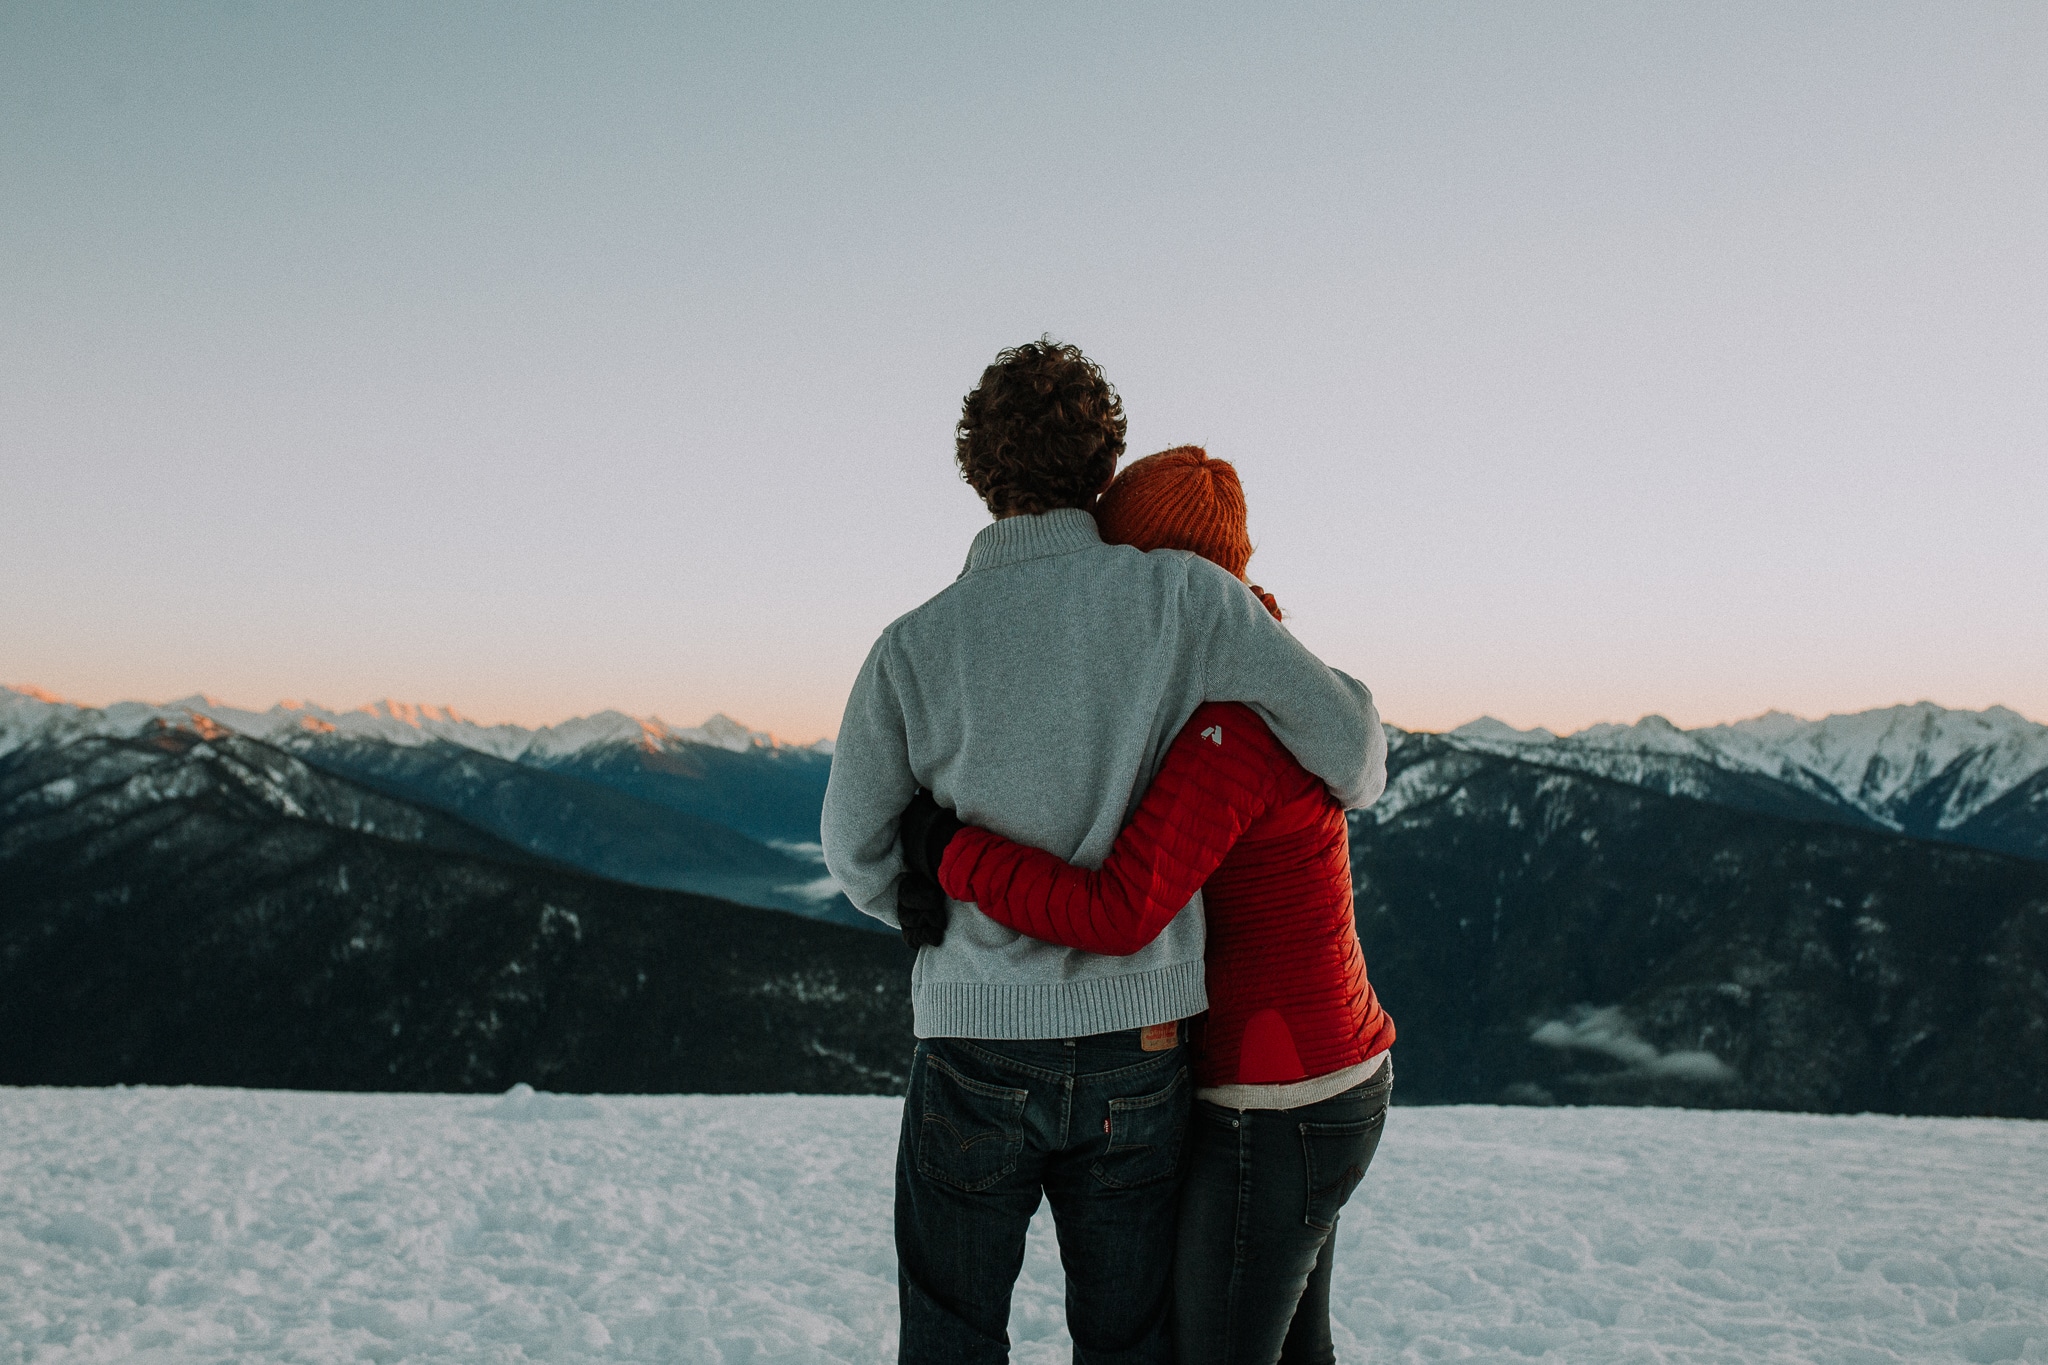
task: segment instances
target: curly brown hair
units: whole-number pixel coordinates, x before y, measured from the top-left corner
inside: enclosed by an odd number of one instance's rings
[[[1089,508],[1112,476],[1125,447],[1126,421],[1119,396],[1097,367],[1078,348],[1046,337],[1001,352],[966,397],[956,431],[956,460],[962,475],[997,517],[1037,514],[1059,508]]]

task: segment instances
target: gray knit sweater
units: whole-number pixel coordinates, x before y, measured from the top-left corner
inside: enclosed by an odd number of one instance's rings
[[[1088,867],[1100,866],[1186,718],[1205,700],[1244,702],[1262,714],[1282,743],[1350,809],[1370,804],[1385,786],[1386,739],[1367,688],[1316,660],[1235,578],[1194,554],[1105,545],[1086,511],[1070,509],[997,521],[978,534],[957,582],[884,630],[855,682],[838,736],[821,822],[826,865],[860,910],[895,925],[899,813],[921,784],[964,819]],[[1080,1036],[1185,1018],[1206,1008],[1202,968],[1204,927],[1198,895],[1149,946],[1127,957],[1100,956],[1027,938],[956,902],[943,946],[920,950],[912,978],[915,1032],[921,1037],[1018,1039]]]

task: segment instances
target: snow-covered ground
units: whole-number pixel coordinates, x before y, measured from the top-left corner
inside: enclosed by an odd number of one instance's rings
[[[888,1361],[896,1348],[889,1189],[898,1101],[831,1097],[354,1096],[209,1090],[0,1090],[0,1361]],[[1672,1111],[1396,1108],[1379,1159],[1343,1221],[1335,1291],[1340,1346],[1346,1361],[2048,1361],[2048,1124]],[[1066,1360],[1057,1256],[1042,1212],[1012,1316],[1019,1361]]]

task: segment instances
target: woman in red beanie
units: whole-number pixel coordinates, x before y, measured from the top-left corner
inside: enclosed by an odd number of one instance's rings
[[[1129,954],[1148,944],[1200,889],[1207,919],[1206,982],[1210,1008],[1198,1034],[1197,1089],[1181,1204],[1175,1274],[1175,1342],[1181,1364],[1333,1362],[1328,1308],[1337,1215],[1374,1158],[1393,1082],[1388,1050],[1396,1032],[1369,984],[1355,925],[1346,818],[1338,804],[1245,705],[1208,703],[1198,709],[1173,742],[1153,783],[1101,869],[1091,871],[971,825],[953,835],[937,865],[943,891],[1024,935],[1098,953]],[[1251,552],[1242,491],[1232,465],[1181,446],[1132,463],[1100,498],[1095,514],[1104,540],[1147,550],[1191,550],[1243,580]],[[1247,584],[1278,618],[1275,599]]]

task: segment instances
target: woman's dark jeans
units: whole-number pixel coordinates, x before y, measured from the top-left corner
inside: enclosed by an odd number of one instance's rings
[[[1392,1083],[1391,1057],[1367,1082],[1328,1100],[1290,1110],[1233,1110],[1197,1100],[1191,1120],[1188,1173],[1182,1194],[1174,1289],[1175,1342],[1180,1365],[1327,1365],[1335,1359],[1329,1328],[1329,1297],[1337,1215],[1369,1167],[1382,1134]]]
[[[901,1319],[900,1361],[949,1365],[1007,1361],[1010,1299],[1023,1259],[1028,1226],[1044,1192],[1053,1209],[1067,1283],[1066,1313],[1076,1361],[1088,1365],[1172,1365],[1169,1295],[1181,1156],[1192,1087],[1184,1045],[1147,1053],[1134,1030],[1069,1040],[999,1041],[932,1039],[918,1043],[905,1105],[897,1171],[896,1221]]]

